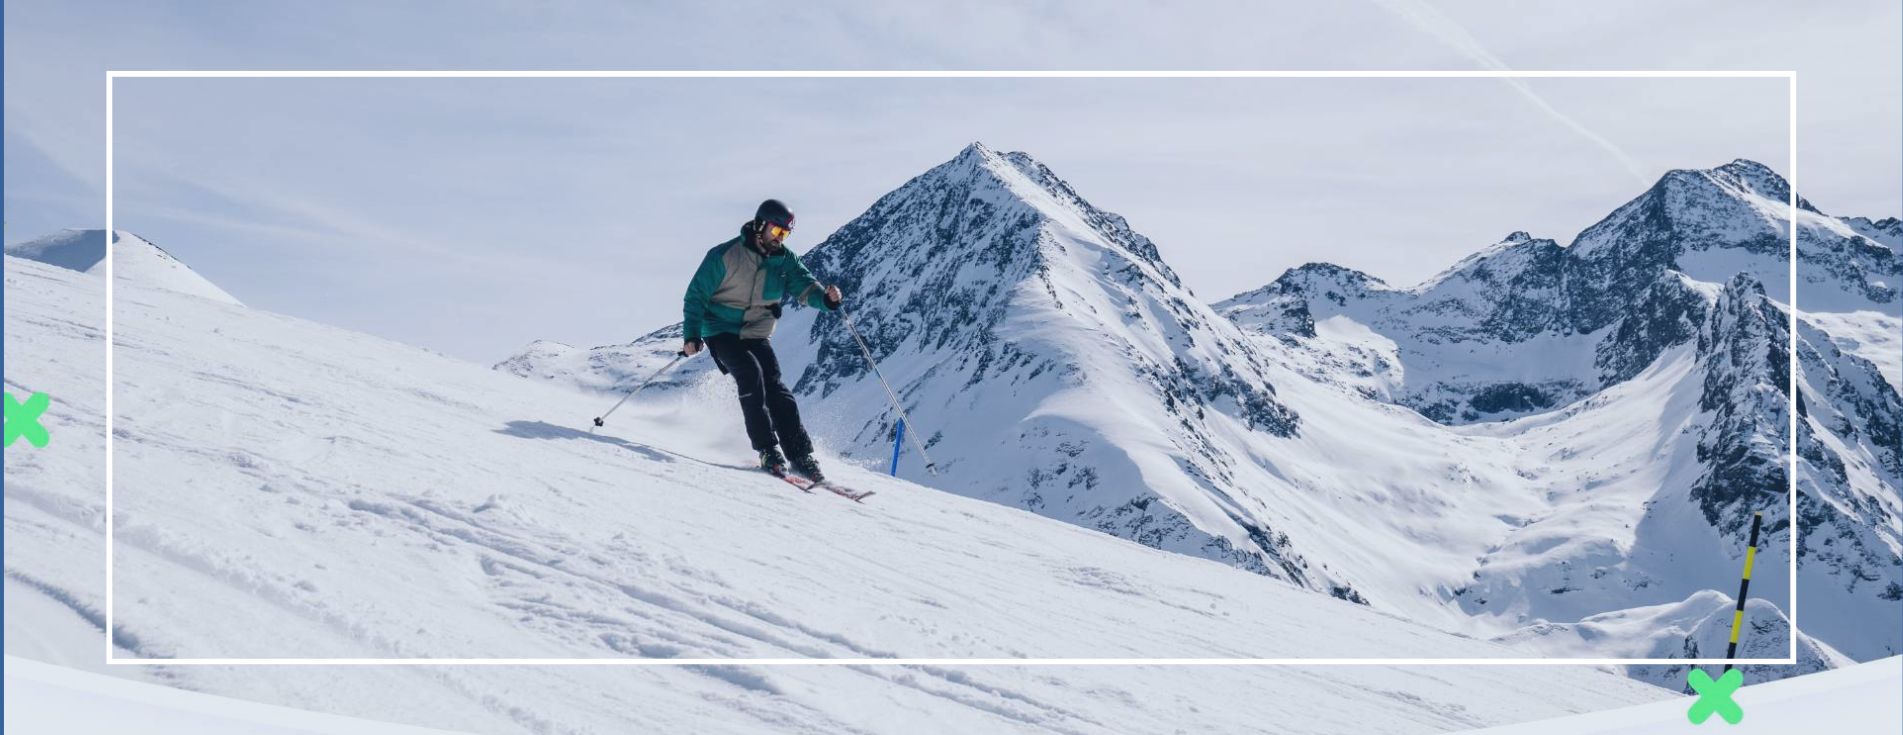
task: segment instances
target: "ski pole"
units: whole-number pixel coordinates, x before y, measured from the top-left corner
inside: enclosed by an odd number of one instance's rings
[[[866,343],[854,325],[849,315],[842,305],[839,309],[842,320],[857,343],[866,361],[884,388],[892,405],[899,416],[902,426],[912,423],[903,408],[896,394],[881,373]],[[937,474],[935,464],[918,441],[915,432],[908,432],[905,438],[910,439],[913,446],[925,461],[929,472],[933,475]]]
[[[594,427],[601,427],[605,425],[604,420],[624,403],[638,393],[653,381],[672,368],[675,364],[688,357],[685,351],[678,351],[676,357],[645,380],[626,395],[605,413],[601,416],[593,419]]]
[[[896,477],[905,431],[905,424],[901,420],[896,426],[896,435],[894,440],[892,460],[889,474]]]
[[[1739,640],[1739,635],[1745,610],[1749,584],[1754,563],[1763,511],[1756,511],[1754,515],[1744,564],[1741,584],[1734,613],[1726,656],[1725,672],[1729,672],[1733,667],[1731,661],[1735,656]]]

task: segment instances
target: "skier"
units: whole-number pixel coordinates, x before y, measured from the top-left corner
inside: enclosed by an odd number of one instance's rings
[[[779,364],[769,341],[781,312],[781,302],[788,297],[814,308],[838,309],[843,299],[837,286],[822,286],[784,242],[793,230],[794,216],[782,202],[769,198],[758,207],[752,220],[742,224],[739,237],[717,245],[707,253],[685,291],[683,311],[683,352],[691,357],[700,350],[704,342],[719,369],[735,378],[747,433],[763,470],[784,476],[788,462],[779,449],[783,445],[794,469],[815,482],[825,482],[792,394],[782,382]]]

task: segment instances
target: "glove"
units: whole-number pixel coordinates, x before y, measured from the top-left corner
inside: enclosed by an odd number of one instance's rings
[[[698,353],[702,348],[702,342],[699,340],[689,340],[684,342],[682,353],[690,357]]]
[[[824,302],[829,310],[837,310],[843,302],[843,296],[836,286],[829,286],[824,294]]]

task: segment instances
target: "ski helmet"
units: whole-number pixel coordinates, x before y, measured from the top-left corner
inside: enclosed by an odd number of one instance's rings
[[[754,217],[755,221],[765,224],[775,224],[790,231],[793,227],[795,219],[794,215],[786,205],[776,199],[768,199],[761,203],[757,209]]]

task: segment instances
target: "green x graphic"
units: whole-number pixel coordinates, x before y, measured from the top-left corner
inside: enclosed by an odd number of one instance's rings
[[[48,431],[39,423],[40,417],[50,404],[50,397],[44,393],[34,393],[22,404],[10,393],[4,393],[4,446],[9,447],[19,438],[24,437],[35,447],[44,447],[49,441]]]
[[[1700,696],[1688,711],[1688,719],[1693,724],[1701,724],[1715,712],[1729,724],[1738,724],[1744,715],[1741,706],[1732,699],[1732,695],[1743,683],[1743,673],[1737,669],[1728,670],[1715,681],[1703,670],[1693,667],[1688,674],[1688,684]]]

